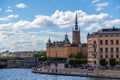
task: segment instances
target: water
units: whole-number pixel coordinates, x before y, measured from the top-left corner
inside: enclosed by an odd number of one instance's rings
[[[0,69],[0,80],[116,80],[114,79],[110,79],[96,78],[83,77],[73,76],[67,76],[53,75],[39,74],[33,73],[32,74],[31,69],[26,69],[16,68],[12,68],[10,69]]]

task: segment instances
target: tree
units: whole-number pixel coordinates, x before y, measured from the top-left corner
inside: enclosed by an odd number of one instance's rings
[[[108,61],[110,62],[110,66],[113,67],[116,65],[116,59],[114,58],[112,58]]]
[[[37,51],[33,56],[35,59],[35,63],[37,67],[39,60],[44,61],[46,61],[48,59],[46,55],[46,51]]]
[[[69,58],[74,58],[75,56],[75,55],[71,53],[69,56]]]
[[[79,66],[83,64],[86,64],[87,63],[87,59],[71,59],[70,61],[69,59],[69,64],[72,66]]]
[[[76,67],[83,65],[81,64],[86,64],[87,62],[87,56],[83,55],[83,53],[81,52],[79,52],[75,55],[70,55],[70,57],[73,58],[69,60],[69,65],[74,66],[78,66]],[[72,56],[73,57],[71,57],[71,56]]]
[[[39,53],[34,53],[36,54],[33,54],[33,57],[37,58],[35,57],[41,57],[41,54]]]
[[[107,64],[106,59],[100,59],[100,61],[99,61],[101,66],[106,66]]]
[[[83,59],[88,57],[84,55],[83,54],[82,52],[78,52],[75,56],[76,59]]]

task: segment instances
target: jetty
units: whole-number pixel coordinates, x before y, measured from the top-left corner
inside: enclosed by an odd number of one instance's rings
[[[80,69],[73,68],[59,69],[56,71],[55,69],[43,68],[39,68],[33,67],[32,70],[33,73],[45,74],[54,75],[58,75],[71,76],[75,76],[88,77],[92,77],[103,78],[114,79],[118,79],[119,80],[120,78],[120,71],[118,70],[94,70]]]

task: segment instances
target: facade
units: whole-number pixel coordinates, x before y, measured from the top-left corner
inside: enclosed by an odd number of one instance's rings
[[[98,30],[98,31],[91,34],[88,34],[87,38],[88,42],[87,40],[88,44],[88,64],[93,67],[97,67],[96,68],[100,67],[100,65],[99,60],[102,59],[106,59],[108,68],[110,65],[109,66],[110,61],[109,63],[110,58],[115,58],[116,60],[116,62],[117,66],[119,64],[120,56],[120,28],[116,28],[114,27],[112,28],[104,29]]]
[[[80,30],[78,28],[77,13],[76,15],[75,22],[75,26],[73,31],[72,32],[72,42],[71,44],[68,38],[68,36],[69,35],[65,34],[65,37],[63,41],[59,41],[55,42],[52,43],[50,39],[50,37],[47,43],[46,48],[47,57],[51,57],[55,58],[53,57],[63,58],[67,58],[71,55],[73,54],[73,55],[77,53],[77,52],[81,52],[82,50],[82,45],[80,39]],[[88,48],[85,46],[84,46],[84,47]]]

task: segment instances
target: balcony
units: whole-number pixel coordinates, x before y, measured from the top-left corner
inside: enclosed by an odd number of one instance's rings
[[[103,54],[103,51],[100,51],[99,54]]]
[[[105,52],[105,54],[110,54],[108,53],[113,54],[119,54],[120,52],[119,51],[115,52],[117,51],[111,51],[109,52]]]
[[[114,54],[114,52],[112,51],[110,51],[110,54]]]
[[[110,52],[105,52],[105,54],[108,54]]]
[[[97,54],[97,52],[92,52],[92,54]]]

